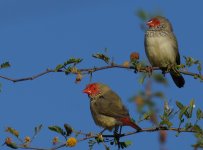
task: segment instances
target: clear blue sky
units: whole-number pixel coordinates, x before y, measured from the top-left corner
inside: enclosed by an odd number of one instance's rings
[[[109,55],[113,56],[116,62],[121,63],[129,59],[129,55],[132,51],[136,51],[140,53],[141,59],[146,60],[143,41],[144,39],[144,32],[139,28],[140,21],[134,13],[139,9],[143,9],[150,12],[160,11],[172,22],[175,33],[177,37],[181,56],[191,56],[202,61],[203,55],[203,51],[202,37],[203,33],[202,26],[203,26],[202,9],[203,1],[183,1],[167,0],[163,1],[131,0],[126,1],[120,0],[59,0],[61,1],[47,0],[40,1],[32,0],[0,0],[0,62],[9,61],[12,65],[11,69],[1,70],[0,74],[14,78],[18,78],[30,76],[45,70],[47,68],[54,68],[57,64],[62,63],[70,57],[78,57],[85,58],[80,68],[93,67],[93,65],[106,65],[100,61],[95,60],[90,56],[94,53],[103,51],[104,47],[109,49]],[[79,84],[74,84],[74,76],[66,76],[61,73],[52,73],[32,81],[14,83],[1,79],[0,82],[3,86],[0,95],[1,104],[0,109],[0,144],[8,134],[4,133],[5,127],[11,126],[19,130],[22,136],[31,135],[34,126],[41,124],[45,125],[41,133],[40,133],[33,144],[37,146],[46,147],[51,147],[51,139],[55,134],[48,131],[47,126],[52,125],[62,125],[69,122],[76,130],[99,132],[101,128],[95,125],[91,117],[88,98],[82,91],[87,83],[89,83],[89,78],[85,77],[83,81]],[[133,104],[128,102],[127,99],[145,87],[137,82],[138,75],[126,70],[115,69],[95,73],[92,80],[106,83],[110,85],[114,91],[118,92],[125,104],[129,109],[132,116],[136,119],[138,118]],[[184,76],[186,80],[185,88],[180,89],[176,88],[169,77],[169,87],[155,86],[155,90],[161,90],[166,93],[168,100],[172,100],[171,105],[175,107],[174,100],[179,100],[186,104],[193,98],[196,100],[196,107],[203,108],[202,99],[202,84],[191,77]],[[139,149],[146,150],[150,149],[159,150],[158,133],[142,133],[125,138],[133,141],[133,145],[128,149]],[[167,142],[165,146],[168,150],[173,149],[181,149],[188,150],[193,149],[189,146],[196,141],[192,134],[182,134],[177,138],[174,133],[169,132]],[[74,149],[88,149],[87,140],[78,144]],[[149,127],[152,125],[141,123],[141,127]],[[104,149],[101,144],[94,149]],[[127,132],[133,130],[130,128],[126,127]],[[6,146],[0,149],[7,149]]]

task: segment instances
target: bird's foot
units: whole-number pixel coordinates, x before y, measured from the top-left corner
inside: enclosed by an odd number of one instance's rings
[[[168,66],[164,69],[165,71],[163,72],[167,73],[168,72],[172,72],[178,75],[179,73],[177,67],[178,66],[174,64],[171,64],[167,65]]]
[[[114,138],[115,142],[118,146],[118,150],[119,149],[121,148],[121,144],[120,139],[122,130],[122,126],[120,126],[120,130],[119,130],[119,126],[116,126],[114,132]],[[119,133],[117,132],[119,131]]]

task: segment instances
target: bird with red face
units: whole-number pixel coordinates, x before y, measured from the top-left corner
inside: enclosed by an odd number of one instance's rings
[[[180,57],[178,49],[178,44],[175,36],[173,32],[172,26],[168,19],[165,18],[161,16],[156,16],[148,21],[147,24],[149,28],[146,32],[144,46],[145,44],[145,51],[151,65],[155,67],[159,67],[166,70],[167,67],[171,66],[175,66],[180,64]],[[177,70],[173,69],[170,70],[170,76],[171,74],[173,80],[176,85],[176,86],[180,88],[184,86],[185,82],[184,78],[183,77]]]
[[[141,128],[130,119],[129,113],[125,106],[123,104],[120,98],[115,92],[110,89],[110,87],[104,84],[100,83],[94,83],[86,85],[88,86],[82,91],[87,94],[90,100],[90,108],[92,116],[94,121],[97,125],[102,127],[111,131],[114,127],[123,126],[130,126],[137,130],[141,130]]]

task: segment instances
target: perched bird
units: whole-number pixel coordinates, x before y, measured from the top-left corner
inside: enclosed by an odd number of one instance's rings
[[[95,123],[99,126],[100,126],[111,131],[114,127],[123,126],[130,126],[136,129],[137,130],[141,130],[141,128],[132,121],[129,115],[129,113],[125,106],[123,104],[119,96],[106,85],[101,83],[94,83],[87,85],[85,89],[82,91],[87,94],[88,94],[90,101],[90,107],[91,113]]]
[[[168,19],[165,18],[161,16],[156,16],[147,22],[148,27],[149,27],[145,34],[145,41],[144,43],[145,47],[145,51],[151,65],[155,67],[159,67],[166,70],[169,66],[170,67],[181,64],[180,63],[180,57],[178,49],[178,44],[175,36],[173,32],[172,26]],[[183,77],[177,70],[173,69],[170,70],[170,76],[171,74],[173,80],[176,85],[176,86],[180,88],[184,86],[185,82],[184,78]]]

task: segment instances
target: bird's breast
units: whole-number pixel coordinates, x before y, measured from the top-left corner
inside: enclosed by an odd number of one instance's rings
[[[167,36],[146,36],[145,39],[145,51],[148,58],[152,66],[162,67],[166,67],[170,64],[176,64],[176,54],[177,56],[176,50],[175,48],[177,47],[176,42],[172,41],[174,40],[172,39]]]
[[[108,130],[112,130],[115,126],[116,125],[118,124],[118,120],[117,122],[115,118],[104,115],[98,112],[96,108],[95,110],[95,106],[96,104],[93,100],[90,104],[90,108],[93,119],[95,123],[99,126],[104,127],[102,128],[107,128]]]

